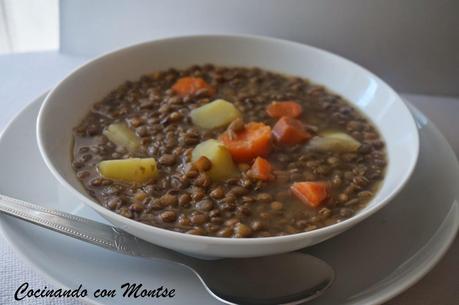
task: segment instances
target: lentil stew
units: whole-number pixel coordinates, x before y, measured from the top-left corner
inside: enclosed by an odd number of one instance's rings
[[[277,236],[308,231],[337,223],[354,215],[371,200],[384,176],[386,161],[385,144],[375,127],[368,119],[341,97],[304,79],[253,68],[219,67],[210,64],[190,67],[183,70],[171,69],[142,76],[139,80],[124,83],[94,105],[90,112],[74,130],[74,144],[72,154],[72,166],[85,189],[103,206],[123,216],[154,226],[189,234],[236,238]]]

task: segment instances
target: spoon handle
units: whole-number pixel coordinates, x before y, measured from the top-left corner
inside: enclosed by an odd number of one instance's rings
[[[169,260],[180,262],[184,260],[184,256],[172,251],[159,247],[153,245],[126,232],[115,227],[60,211],[26,202],[0,194],[0,212],[4,213],[29,222],[80,240],[117,252],[132,256],[136,256]]]

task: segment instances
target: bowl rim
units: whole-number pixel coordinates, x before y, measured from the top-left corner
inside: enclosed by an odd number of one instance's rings
[[[149,231],[158,236],[165,236],[197,242],[202,242],[217,245],[263,245],[281,242],[288,242],[305,238],[328,235],[333,236],[337,233],[342,232],[370,216],[385,206],[395,195],[399,193],[410,179],[417,163],[419,155],[419,133],[413,115],[401,97],[394,89],[372,72],[350,60],[326,50],[298,42],[273,37],[248,34],[195,34],[191,35],[182,35],[150,40],[115,49],[104,53],[75,68],[54,86],[47,95],[39,110],[36,123],[36,135],[39,151],[46,165],[56,179],[80,200],[110,221],[113,218],[118,222],[137,229]],[[59,173],[53,164],[43,141],[44,131],[44,117],[47,110],[47,106],[55,91],[74,74],[88,67],[108,58],[134,49],[167,42],[188,39],[194,39],[211,38],[241,39],[260,42],[281,44],[285,46],[306,48],[315,53],[322,53],[330,57],[354,66],[386,86],[388,90],[396,96],[403,109],[408,113],[409,123],[414,131],[414,156],[401,182],[374,205],[370,206],[371,200],[366,207],[353,216],[341,222],[310,231],[280,236],[245,238],[234,238],[193,235],[149,225],[120,215],[102,206],[79,191],[63,177]]]

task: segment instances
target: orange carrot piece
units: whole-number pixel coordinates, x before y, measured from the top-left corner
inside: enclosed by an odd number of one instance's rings
[[[249,176],[262,181],[267,181],[272,180],[275,178],[272,174],[272,165],[265,159],[261,157],[257,157],[248,173]]]
[[[210,94],[213,94],[214,90],[204,79],[197,77],[181,77],[183,78],[179,78],[171,88],[174,91],[179,95],[181,96],[185,96],[190,94],[194,94],[198,91],[202,89],[208,89]]]
[[[304,203],[314,208],[319,207],[325,200],[328,196],[327,183],[318,181],[320,182],[299,182],[293,183],[290,188],[294,195],[298,198]]]
[[[304,125],[300,121],[293,118],[286,117],[280,118],[273,128],[273,134],[278,143],[289,145],[293,145],[306,142],[312,137],[310,133],[306,131]]]
[[[269,116],[275,118],[279,118],[284,116],[289,117],[296,118],[300,116],[303,110],[301,105],[299,103],[292,101],[274,101],[267,107],[266,111]]]
[[[220,135],[219,139],[231,153],[233,159],[237,162],[249,162],[253,159],[259,156],[267,156],[271,148],[271,128],[263,123],[251,122],[244,126],[245,129],[232,135],[227,131]]]

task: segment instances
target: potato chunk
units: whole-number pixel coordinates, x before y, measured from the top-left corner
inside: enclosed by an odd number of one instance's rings
[[[307,147],[310,149],[320,151],[350,152],[354,152],[358,150],[361,144],[361,143],[352,137],[345,133],[341,132],[335,132],[330,131],[328,132],[324,132],[310,140]]]
[[[195,162],[202,156],[207,157],[212,163],[209,171],[207,172],[210,178],[214,181],[220,181],[232,177],[239,175],[239,172],[236,167],[232,159],[230,152],[221,143],[214,139],[210,139],[197,145],[192,152],[192,161]]]
[[[109,179],[126,181],[127,182],[136,182],[140,183],[145,182],[154,178],[157,176],[158,172],[155,159],[153,158],[128,158],[130,159],[109,160],[101,161],[98,165],[98,169],[100,174],[104,177]]]
[[[202,128],[207,129],[211,129],[225,126],[232,122],[235,118],[241,117],[241,113],[239,111],[234,105],[229,102],[222,99],[218,99],[210,103],[202,106],[191,111],[190,116],[194,124]]]
[[[141,146],[140,139],[125,123],[114,123],[110,125],[109,124],[108,128],[103,131],[103,134],[112,142],[117,145],[121,146],[125,148],[130,152],[135,152]]]

